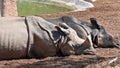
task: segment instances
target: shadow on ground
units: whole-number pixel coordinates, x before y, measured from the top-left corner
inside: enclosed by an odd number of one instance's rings
[[[44,60],[40,61],[30,64],[23,65],[18,67],[19,68],[85,68],[89,65],[93,64],[97,64],[102,62],[108,59],[111,59],[109,58],[98,57],[94,58],[88,58],[84,60],[78,59],[80,60],[73,60],[66,57],[65,58],[63,57],[59,57],[53,58],[49,57],[49,58],[46,59],[48,60]]]

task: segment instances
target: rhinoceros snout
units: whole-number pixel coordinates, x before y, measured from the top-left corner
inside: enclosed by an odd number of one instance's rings
[[[114,47],[120,48],[120,43],[118,42],[114,42],[113,48]]]

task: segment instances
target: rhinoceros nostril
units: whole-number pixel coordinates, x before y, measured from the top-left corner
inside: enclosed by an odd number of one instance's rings
[[[120,45],[118,42],[116,45]]]
[[[116,48],[120,48],[120,44],[116,44],[115,46]]]

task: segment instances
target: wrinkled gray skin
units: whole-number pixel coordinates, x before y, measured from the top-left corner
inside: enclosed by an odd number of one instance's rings
[[[94,51],[93,44],[91,42],[91,37],[89,34],[85,40],[78,37],[78,36],[75,30],[74,30],[70,27],[64,23],[58,24],[60,25],[55,25],[46,21],[42,18],[38,17],[31,16],[27,17],[26,16],[26,20],[28,23],[29,24],[25,23],[25,17],[1,17],[0,20],[0,58],[1,60],[6,59],[10,59],[27,58],[25,57],[34,58],[40,58],[50,56],[55,56],[61,53],[63,55],[80,54],[95,54],[95,49]]]
[[[91,18],[90,21],[92,23],[90,23],[83,21],[80,20],[74,17],[70,16],[62,16],[64,17],[49,19],[45,19],[48,21],[52,23],[57,24],[63,22],[65,23],[75,30],[76,30],[77,33],[79,37],[85,39],[89,33],[90,35],[91,33],[92,39],[92,41],[94,45],[94,47],[116,47],[120,48],[119,45],[119,43],[115,41],[114,40],[111,35],[108,34],[103,26],[98,24],[97,20],[95,18]]]

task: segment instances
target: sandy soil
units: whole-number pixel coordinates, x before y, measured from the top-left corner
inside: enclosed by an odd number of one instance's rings
[[[26,59],[12,60],[8,60],[0,61],[0,68],[112,68],[112,67],[116,68],[120,68],[120,49],[112,48],[97,48],[97,54],[95,55],[74,55],[63,57],[49,57],[41,59]],[[72,12],[60,13],[49,15],[51,14],[45,15],[39,15],[45,18],[58,17],[66,15],[69,15],[74,16],[82,20],[87,21],[89,22],[89,18],[94,17],[98,19],[99,23],[106,27],[107,32],[111,34],[116,40],[120,41],[120,23],[120,0],[96,0],[98,1],[94,2],[95,7],[87,10],[86,11],[76,12]],[[109,64],[111,60],[114,60],[117,59],[114,63]]]

